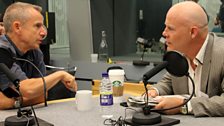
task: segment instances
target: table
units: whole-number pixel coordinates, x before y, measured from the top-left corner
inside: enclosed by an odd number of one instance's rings
[[[103,123],[104,119],[102,118],[101,118],[99,101],[99,97],[95,96],[93,96],[93,109],[89,111],[84,112],[80,112],[76,110],[75,99],[73,98],[54,101],[49,102],[48,107],[43,107],[44,105],[43,104],[35,106],[34,106],[37,117],[38,117],[49,122],[54,124],[56,126],[104,126]],[[163,116],[178,119],[180,119],[180,124],[174,125],[177,126],[191,126],[189,125],[196,126],[202,125],[205,126],[209,126],[213,125],[218,126],[223,125],[224,121],[224,117],[207,117],[195,118],[194,116],[190,115],[161,115]],[[125,108],[120,106],[119,104],[114,104],[112,110],[113,108],[114,114],[114,119],[118,119],[121,116],[125,117],[124,116],[125,112]],[[17,110],[0,110],[0,121],[4,121],[6,117],[10,116],[15,115]],[[134,111],[128,110],[127,113],[127,117],[132,117]]]

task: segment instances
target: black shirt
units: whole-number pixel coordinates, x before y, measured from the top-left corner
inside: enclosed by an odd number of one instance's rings
[[[25,59],[30,61],[39,68],[43,75],[47,74],[46,73],[45,65],[43,59],[43,55],[40,49],[36,49],[30,50],[24,54],[17,48],[7,35],[3,35],[1,36],[0,37],[0,63],[2,63],[6,64],[13,73],[15,73],[16,77],[21,80],[23,80],[29,78],[36,78],[41,77],[39,73],[30,63],[23,61],[17,61],[13,62],[13,57],[15,57]],[[6,76],[5,74],[0,71],[0,89],[2,90],[6,89],[11,82],[9,80]]]

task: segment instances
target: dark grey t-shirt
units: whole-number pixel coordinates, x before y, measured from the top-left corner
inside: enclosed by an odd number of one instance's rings
[[[46,73],[45,65],[43,59],[43,55],[40,49],[31,50],[27,52],[24,54],[15,46],[8,36],[4,35],[2,36],[0,36],[0,63],[2,63],[6,64],[13,73],[15,73],[16,77],[21,80],[23,80],[29,78],[36,78],[41,77],[39,73],[30,63],[23,61],[16,61],[10,64],[9,61],[13,57],[15,57],[25,59],[30,61],[39,68],[43,75],[47,74]],[[0,71],[0,89],[2,90],[6,89],[11,82],[10,81],[6,76],[5,74]],[[3,52],[7,52],[8,54],[7,54]],[[9,53],[11,55],[8,55]]]

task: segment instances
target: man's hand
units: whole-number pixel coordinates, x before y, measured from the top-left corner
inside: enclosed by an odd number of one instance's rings
[[[75,77],[70,74],[66,72],[64,72],[64,75],[61,81],[63,82],[66,87],[67,88],[71,91],[75,92],[76,90],[77,92],[77,84],[75,80]]]
[[[158,96],[158,94],[156,90],[157,89],[151,88],[149,88],[148,93],[149,98],[150,97],[154,97]]]
[[[164,109],[174,107],[180,105],[184,102],[184,99],[176,97],[166,97],[159,96],[155,98],[157,99],[156,100],[160,103],[156,105],[155,108],[156,109]],[[168,114],[175,114],[180,113],[180,111],[181,107],[178,108],[169,110],[163,112],[163,113]]]

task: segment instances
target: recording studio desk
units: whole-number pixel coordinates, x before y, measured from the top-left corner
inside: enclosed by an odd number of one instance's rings
[[[95,96],[93,97],[94,101],[93,103],[94,107],[91,111],[84,112],[80,112],[76,110],[75,99],[73,98],[54,101],[49,102],[48,107],[43,107],[43,105],[35,106],[35,110],[37,117],[38,117],[51,123],[55,125],[56,126],[103,126],[103,120],[100,115],[100,113],[99,98]],[[166,116],[171,118],[180,119],[180,124],[177,124],[177,126],[210,126],[214,125],[215,126],[219,126],[223,125],[224,119],[224,117],[210,117],[196,118],[192,116],[188,115],[174,115],[170,116]],[[113,107],[114,115],[114,119],[118,119],[120,115],[124,117],[125,109],[125,108],[117,104],[116,103]],[[0,121],[4,121],[6,117],[10,116],[15,115],[17,110],[0,110]],[[131,116],[134,112],[130,110],[127,110],[127,117],[131,117]]]

